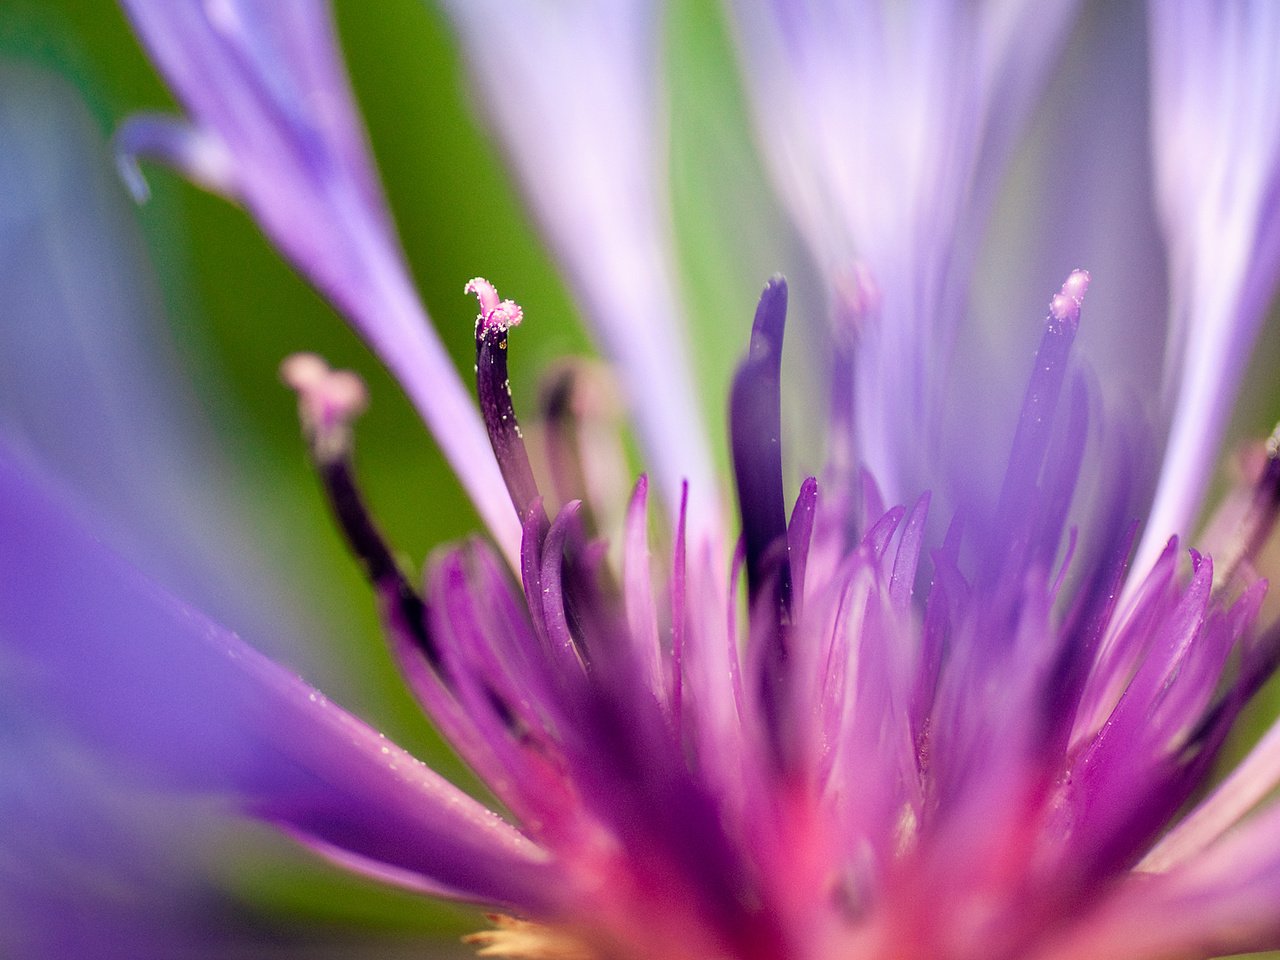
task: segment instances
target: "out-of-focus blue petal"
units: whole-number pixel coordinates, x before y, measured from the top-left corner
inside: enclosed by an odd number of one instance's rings
[[[235,500],[236,471],[221,456],[188,384],[179,380],[180,363],[171,348],[158,291],[128,198],[111,172],[104,136],[70,85],[51,74],[14,63],[0,63],[0,280],[0,433],[73,487],[110,528],[112,538],[130,558],[163,578],[165,585],[242,629],[270,627],[274,642],[300,652],[298,613],[283,603],[288,580],[267,573],[268,561],[250,534],[250,511]]]
[[[545,887],[544,854],[512,827],[310,687],[150,581],[88,532],[82,521],[47,490],[47,481],[0,449],[0,632],[6,652],[6,691],[19,702],[39,705],[41,715],[110,760],[119,782],[182,787],[227,798],[233,806],[275,822],[349,865],[413,888],[486,902],[545,907],[555,893]]]
[[[881,291],[881,314],[866,325],[857,359],[857,443],[891,500],[906,499],[932,482],[929,464],[936,450],[942,378],[966,304],[975,241],[1011,143],[1043,83],[1076,5],[1075,0],[921,4],[820,2],[800,4],[777,0],[738,0],[732,5],[760,144],[780,192],[835,291],[858,257],[869,266]]]
[[[1136,5],[1101,2],[1088,5],[1065,48],[1062,61],[1011,160],[1009,174],[1001,188],[974,275],[972,305],[957,338],[948,395],[959,400],[947,408],[937,460],[949,489],[963,502],[980,502],[997,489],[1011,437],[1008,410],[1020,401],[1026,357],[1032,353],[1048,291],[1074,268],[1089,268],[1091,277],[1086,310],[1075,351],[1095,375],[1102,401],[1111,409],[1124,409],[1123,418],[1094,417],[1106,434],[1118,422],[1144,440],[1143,426],[1164,424],[1168,413],[1156,407],[1161,370],[1149,361],[1164,347],[1166,304],[1163,248],[1155,218],[1148,130],[1144,11]],[[1149,495],[1155,472],[1146,463],[1144,476],[1131,478],[1140,494]]]
[[[380,192],[343,68],[326,0],[124,0],[124,5],[151,54],[188,110],[191,127],[158,124],[153,116],[140,117],[121,131],[120,144],[173,164],[197,182],[220,190],[247,206],[266,234],[351,320],[404,385],[487,524],[511,558],[518,555],[519,528],[474,404],[427,318],[408,275]]]
[[[1266,0],[1218,2],[1174,0],[1150,3],[1153,139],[1158,205],[1170,259],[1171,340],[1168,362],[1177,373],[1174,411],[1160,484],[1136,563],[1151,559],[1170,533],[1186,533],[1195,523],[1241,374],[1280,273],[1280,33],[1280,6]]]
[[[570,283],[625,385],[642,445],[672,517],[678,512],[681,479],[690,481],[691,521],[699,525],[714,523],[717,491],[688,359],[674,263],[665,172],[662,92],[659,77],[661,10],[652,0],[570,0],[558,3],[524,0],[452,0],[443,4],[456,25],[496,129]]]

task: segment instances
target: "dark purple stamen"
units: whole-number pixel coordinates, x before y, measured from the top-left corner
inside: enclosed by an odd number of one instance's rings
[[[521,310],[511,301],[498,301],[496,290],[486,281],[478,278],[467,284],[466,291],[477,294],[481,307],[475,329],[477,390],[480,407],[494,453],[518,516],[523,520],[538,504],[540,496],[512,402],[507,359],[509,329],[521,321]]]
[[[368,578],[389,608],[387,614],[410,636],[429,664],[439,673],[442,663],[439,649],[426,627],[427,611],[423,599],[412,587],[395,561],[389,547],[371,517],[356,484],[349,459],[316,464],[329,505],[351,550],[360,561]]]
[[[331,370],[321,358],[303,353],[286,360],[281,369],[282,379],[298,393],[299,413],[310,453],[331,509],[346,540],[378,594],[388,626],[417,648],[435,672],[440,673],[442,662],[438,645],[428,630],[426,604],[401,571],[387,543],[374,522],[359,491],[352,462],[351,422],[364,408],[366,401],[364,386],[353,373]]]
[[[749,620],[749,654],[771,752],[780,769],[788,768],[793,752],[786,727],[788,693],[787,684],[792,608],[792,571],[788,553],[787,518],[782,476],[780,391],[781,361],[787,302],[787,282],[777,275],[764,288],[755,315],[748,354],[735,375],[730,400],[731,451],[738,494],[747,577]]]
[[[1247,495],[1247,504],[1230,531],[1220,534],[1221,543],[1214,550],[1223,583],[1231,581],[1242,564],[1247,564],[1255,560],[1272,532],[1280,515],[1280,425],[1266,442],[1266,461]]]
[[[579,389],[579,370],[567,364],[552,372],[544,383],[539,398],[544,428],[548,463],[555,494],[562,503],[577,499],[585,501],[587,489],[580,445],[579,418],[575,411],[575,396]]]
[[[733,382],[730,405],[731,449],[743,531],[749,597],[752,605],[767,586],[776,590],[779,619],[789,620],[791,596],[791,571],[786,555],[787,520],[782,477],[780,392],[781,358],[787,306],[787,286],[782,276],[774,276],[764,288],[755,314],[748,356],[739,367]]]

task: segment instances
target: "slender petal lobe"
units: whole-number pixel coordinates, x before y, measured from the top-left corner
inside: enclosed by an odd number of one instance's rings
[[[73,515],[40,490],[39,481],[6,453],[0,459],[0,632],[19,657],[16,685],[45,711],[66,717],[77,734],[116,757],[129,776],[217,792],[234,791],[243,807],[313,841],[323,850],[379,876],[451,896],[516,904],[545,904],[551,891],[542,886],[543,855],[522,835],[361,722],[203,616],[164,593],[83,530]]]
[[[1150,561],[1166,536],[1192,530],[1239,379],[1280,274],[1280,56],[1280,6],[1263,0],[1171,0],[1150,3],[1153,139],[1158,207],[1170,257],[1171,337],[1168,356],[1175,407],[1160,482],[1137,562]]]
[[[857,440],[867,463],[893,498],[906,498],[934,479],[931,464],[917,452],[937,449],[937,436],[930,436],[940,416],[940,383],[965,306],[977,225],[983,222],[1006,152],[1043,81],[1076,4],[1074,0],[950,3],[735,0],[732,6],[759,141],[777,187],[834,291],[859,259],[869,267],[882,296],[878,319],[866,329],[857,360]],[[920,437],[913,445],[899,442],[903,434]]]
[[[563,0],[448,0],[443,5],[455,23],[494,124],[589,322],[593,325],[609,358],[616,362],[655,481],[673,518],[678,509],[682,480],[688,479],[695,523],[713,525],[717,506],[704,428],[684,344],[665,188],[658,174],[663,170],[659,75],[660,5],[652,0]]]
[[[168,162],[196,182],[243,203],[278,247],[352,322],[400,380],[425,419],[492,532],[513,560],[518,556],[519,528],[478,415],[460,378],[431,327],[409,279],[379,187],[343,70],[327,0],[122,0],[137,29],[189,113],[188,124],[146,116],[133,119],[119,134],[124,166],[135,188],[139,181],[132,158],[135,154]]]

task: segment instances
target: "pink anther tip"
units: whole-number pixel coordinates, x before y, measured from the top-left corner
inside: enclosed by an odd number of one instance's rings
[[[367,408],[368,396],[365,384],[357,375],[349,371],[331,369],[325,361],[315,354],[299,353],[286,358],[280,366],[281,379],[298,394],[300,418],[309,431],[324,433],[342,428]]]
[[[1075,269],[1063,284],[1062,292],[1073,299],[1079,304],[1088,290],[1090,279],[1088,271],[1081,269]]]
[[[475,294],[480,304],[480,312],[477,317],[477,324],[482,330],[504,332],[515,326],[519,325],[523,318],[522,308],[514,300],[501,300],[494,285],[485,279],[477,277],[467,283],[463,292]]]
[[[1050,316],[1057,322],[1074,326],[1079,323],[1081,305],[1090,281],[1088,272],[1080,268],[1071,273],[1062,286],[1061,290],[1050,302]]]

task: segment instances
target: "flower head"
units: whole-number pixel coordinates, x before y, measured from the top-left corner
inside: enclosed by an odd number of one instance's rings
[[[448,2],[497,127],[628,395],[666,516],[652,523],[648,475],[621,491],[590,480],[598,456],[571,375],[554,378],[536,443],[512,397],[508,360],[524,310],[475,277],[475,403],[439,349],[401,263],[338,62],[327,6],[319,0],[125,0],[126,9],[189,112],[188,122],[137,120],[119,136],[128,172],[136,154],[158,157],[245,205],[279,247],[341,309],[399,377],[474,498],[492,537],[437,551],[417,584],[360,494],[352,426],[368,400],[362,382],[308,354],[284,362],[312,459],[333,515],[371,584],[387,636],[413,694],[489,790],[497,812],[470,798],[199,613],[160,591],[87,533],[18,461],[0,455],[0,518],[13,558],[0,621],[18,626],[61,667],[95,665],[112,682],[63,699],[91,725],[144,661],[173,661],[163,705],[198,687],[233,707],[200,761],[125,735],[120,745],[195,783],[232,789],[245,810],[345,868],[426,894],[479,902],[502,912],[474,941],[485,956],[1010,960],[1197,957],[1280,945],[1278,807],[1261,803],[1280,779],[1276,728],[1209,793],[1215,763],[1239,714],[1280,662],[1280,626],[1259,622],[1266,585],[1255,569],[1280,503],[1280,451],[1274,442],[1211,527],[1206,551],[1180,547],[1202,498],[1226,403],[1280,268],[1273,208],[1280,193],[1279,7],[1177,0],[1150,8],[1157,197],[1171,264],[1173,409],[1163,472],[1150,473],[1129,441],[1142,425],[1107,411],[1077,350],[1091,284],[1105,285],[1106,263],[1070,271],[1047,305],[1019,403],[997,405],[1001,442],[954,424],[994,401],[957,361],[979,246],[1006,160],[1076,12],[1076,3],[730,3],[764,160],[816,266],[832,323],[815,378],[831,389],[805,413],[826,423],[826,464],[810,476],[792,467],[784,427],[789,286],[780,275],[765,284],[728,395],[731,484],[716,484],[685,358],[656,148],[658,12],[649,2]],[[950,452],[962,445],[989,461],[993,485],[957,482]],[[1207,143],[1194,134],[1207,116],[1219,136]],[[78,601],[48,609],[49,592]]]

